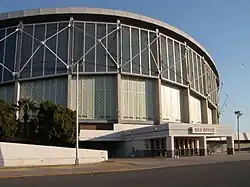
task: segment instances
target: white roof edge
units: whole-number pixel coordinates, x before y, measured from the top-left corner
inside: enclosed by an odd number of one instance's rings
[[[205,48],[189,35],[177,28],[159,20],[149,17],[133,13],[117,10],[107,9],[97,8],[75,7],[69,7],[67,8],[44,8],[32,9],[16,11],[4,13],[0,13],[0,21],[3,20],[18,18],[24,17],[35,16],[43,15],[56,14],[93,14],[110,15],[120,17],[130,18],[136,20],[142,21],[157,25],[172,31],[182,36],[193,43],[199,48],[208,56],[211,61],[213,66],[215,67],[216,73],[219,78],[219,74],[215,64],[212,58]]]

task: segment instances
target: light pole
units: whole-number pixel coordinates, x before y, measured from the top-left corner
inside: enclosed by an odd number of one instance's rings
[[[238,140],[238,150],[240,153],[240,137],[239,135],[240,131],[239,133],[240,129],[240,117],[244,114],[239,110],[238,110],[234,112],[237,118],[237,126]]]
[[[79,96],[78,91],[79,75],[79,65],[77,62],[76,66],[77,66],[76,70],[77,68],[76,77],[76,152],[75,165],[79,165],[80,161],[79,163],[79,123],[78,112],[79,114],[78,105],[78,94]]]

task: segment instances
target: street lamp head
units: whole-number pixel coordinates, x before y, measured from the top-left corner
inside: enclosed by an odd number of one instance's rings
[[[243,113],[239,110],[238,110],[234,112],[237,117],[239,117],[243,115]]]

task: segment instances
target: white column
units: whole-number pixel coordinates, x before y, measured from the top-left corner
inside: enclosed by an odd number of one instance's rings
[[[233,136],[229,136],[231,137],[227,137],[227,154],[234,155],[235,153],[234,140]]]
[[[206,136],[202,136],[204,137],[200,137],[199,140],[199,148],[200,156],[206,156],[207,154],[207,145]]]
[[[173,158],[174,156],[174,136],[167,136],[166,139],[166,143],[167,157],[169,158]]]

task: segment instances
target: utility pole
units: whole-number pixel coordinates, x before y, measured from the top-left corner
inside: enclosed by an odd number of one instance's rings
[[[236,116],[237,120],[237,126],[238,140],[238,150],[240,153],[240,135],[239,137],[240,129],[240,117],[244,114],[239,110],[238,110],[234,112]]]

